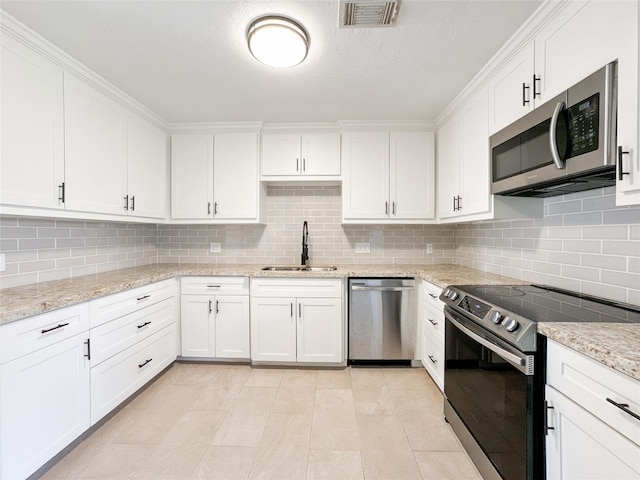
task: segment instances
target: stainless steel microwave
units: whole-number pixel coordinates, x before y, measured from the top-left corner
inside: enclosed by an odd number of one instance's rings
[[[616,62],[609,64],[502,130],[490,137],[492,180],[491,193],[510,196],[546,197],[587,190],[615,184],[616,159],[615,144],[617,105],[617,67]]]

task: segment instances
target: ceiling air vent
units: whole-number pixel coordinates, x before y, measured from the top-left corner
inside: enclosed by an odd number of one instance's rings
[[[387,1],[387,2],[376,0],[341,0],[340,17],[340,27],[371,27],[392,26],[395,22],[398,9],[398,0]]]

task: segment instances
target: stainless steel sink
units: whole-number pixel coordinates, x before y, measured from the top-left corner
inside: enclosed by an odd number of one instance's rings
[[[267,266],[262,268],[263,271],[282,271],[284,272],[289,271],[296,272],[294,271],[311,272],[325,272],[338,270],[336,266]]]

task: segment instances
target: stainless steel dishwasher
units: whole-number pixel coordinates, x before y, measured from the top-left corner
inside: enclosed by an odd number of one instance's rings
[[[349,347],[348,358],[350,364],[365,363],[409,363],[414,357],[416,336],[415,305],[415,280],[394,278],[351,278],[349,282]]]

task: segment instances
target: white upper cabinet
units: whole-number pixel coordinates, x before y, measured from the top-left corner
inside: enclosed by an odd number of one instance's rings
[[[127,188],[127,113],[122,106],[95,88],[65,72],[64,76],[65,140],[65,204],[67,209],[88,212],[125,215]]]
[[[174,220],[213,220],[228,223],[252,223],[260,221],[262,214],[260,207],[262,190],[258,181],[258,133],[223,133],[214,135],[171,135],[171,215]]]
[[[154,218],[166,218],[167,152],[167,137],[165,132],[146,121],[134,115],[129,112],[127,125],[128,129],[127,144],[128,153],[127,157],[128,165],[128,211],[130,215]]]
[[[336,133],[264,133],[262,137],[261,172],[263,180],[270,180],[274,177],[293,177],[288,180],[308,180],[300,177],[307,177],[340,176],[340,135]]]
[[[1,147],[0,178],[0,203],[4,204],[57,209],[65,207],[62,201],[62,185],[64,181],[64,165],[63,72],[61,68],[3,32],[1,42],[0,95],[2,99],[0,139]]]
[[[433,220],[435,211],[434,162],[434,135],[430,132],[347,132],[343,134],[342,156],[343,160],[343,223],[420,223]]]

